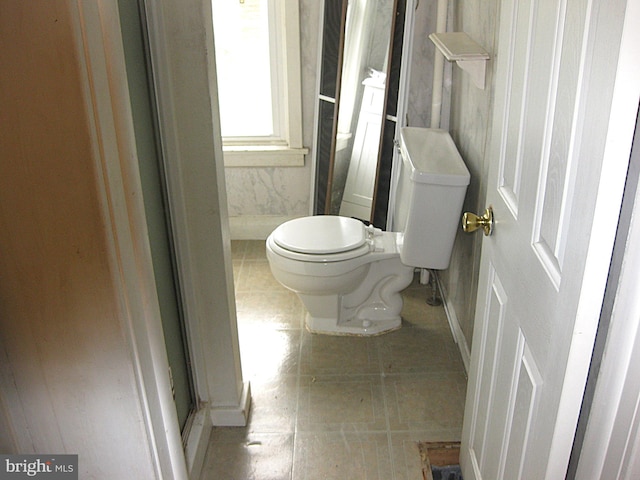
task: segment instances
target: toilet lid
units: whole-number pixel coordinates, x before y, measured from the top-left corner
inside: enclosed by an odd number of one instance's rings
[[[358,220],[352,218],[326,215],[303,217],[286,222],[275,229],[272,235],[274,242],[279,246],[290,251],[308,254],[327,254],[344,252],[356,249],[364,244],[367,236],[364,224]]]

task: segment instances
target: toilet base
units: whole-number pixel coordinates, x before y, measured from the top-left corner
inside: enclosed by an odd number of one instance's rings
[[[322,318],[314,317],[307,313],[306,318],[306,327],[312,333],[339,336],[373,336],[383,334],[401,328],[401,317],[399,316],[390,319],[370,321],[370,320],[356,318],[341,324],[336,324],[336,318]]]
[[[343,294],[321,295],[297,292],[300,298],[307,309],[306,324],[308,330],[314,333],[333,335],[368,336],[378,335],[401,328],[401,313],[403,302],[401,293],[413,280],[413,267],[403,265],[397,256],[369,263],[367,275],[352,292]]]

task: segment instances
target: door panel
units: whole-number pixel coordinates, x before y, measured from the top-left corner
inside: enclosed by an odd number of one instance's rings
[[[603,196],[612,195],[614,206],[622,191],[623,181],[599,191],[607,133],[607,125],[615,77],[616,48],[620,43],[615,31],[604,34],[600,26],[604,14],[589,0],[502,0],[494,107],[486,205],[492,205],[496,222],[493,235],[484,239],[479,278],[478,296],[461,456],[464,479],[563,479],[593,344],[615,228],[616,211],[595,229],[592,215]],[[611,50],[611,57],[596,57],[594,51],[606,43]],[[588,115],[596,98],[602,108]]]
[[[478,387],[478,397],[473,401],[478,405],[477,412],[478,417],[473,431],[470,435],[473,440],[471,447],[475,455],[476,468],[495,470],[492,466],[497,467],[501,445],[485,445],[485,437],[491,423],[494,428],[500,428],[498,422],[502,421],[504,431],[504,404],[502,409],[496,408],[492,409],[488,408],[497,402],[505,399],[503,386],[496,383],[505,378],[498,375],[499,357],[502,353],[501,349],[504,326],[504,320],[508,303],[507,295],[499,279],[495,274],[495,270],[491,269],[489,276],[488,298],[485,304],[486,308],[482,324],[485,330],[482,334],[482,341],[480,347],[486,360],[482,367],[482,376],[488,380]]]

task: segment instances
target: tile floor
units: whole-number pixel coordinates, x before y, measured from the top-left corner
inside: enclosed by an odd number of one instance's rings
[[[282,287],[271,276],[262,241],[233,241],[232,246],[243,378],[250,381],[253,401],[248,426],[244,428],[214,428],[201,478],[205,480],[323,480],[338,479],[421,480],[422,476],[417,441],[455,441],[460,439],[466,383],[463,365],[449,329],[443,308],[425,305],[426,288],[415,282],[404,292],[403,327],[397,331],[370,338],[312,335],[304,328],[304,308],[295,295]]]

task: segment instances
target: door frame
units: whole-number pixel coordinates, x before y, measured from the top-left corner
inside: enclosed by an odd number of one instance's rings
[[[604,4],[592,5],[598,12],[595,17],[596,22],[591,33],[596,50],[593,56],[615,54],[605,40],[615,38],[615,31],[620,31],[618,57],[608,116],[592,123],[591,128],[607,128],[596,209],[591,215],[596,219],[592,227],[591,240],[584,275],[586,288],[583,292],[578,316],[597,319],[603,303],[606,282],[609,274],[617,228],[621,213],[623,191],[631,156],[640,98],[640,0],[626,0],[624,19],[612,18]],[[561,472],[566,472],[572,446],[561,441],[569,434],[575,436],[580,409],[575,406],[583,401],[589,364],[582,360],[585,348],[593,352],[597,323],[584,320],[576,326],[559,410],[562,420],[557,423],[551,448],[551,455],[547,471],[547,478],[560,478]],[[590,434],[583,443],[582,450],[595,455],[590,460],[612,454],[608,446],[617,447],[610,437]],[[614,356],[606,360],[610,369],[624,366],[623,356]],[[628,276],[620,279],[618,288],[623,289],[637,286],[635,279]],[[637,300],[622,297],[619,308],[623,310],[637,304]],[[585,83],[593,100],[604,92],[596,90],[586,78]],[[635,331],[637,319],[629,319],[623,328]],[[601,378],[595,388],[601,392],[606,384],[606,378]],[[613,430],[615,418],[611,418],[602,427]],[[626,424],[626,433],[619,429],[618,434],[633,433],[634,425]],[[624,262],[632,251],[628,248],[624,255]],[[586,456],[582,456],[581,461],[590,461]],[[595,471],[588,470],[590,479]],[[591,71],[592,76],[603,73]]]
[[[640,282],[640,252],[634,246],[640,245],[640,229],[634,219],[640,212],[640,115],[636,123],[636,132],[621,219],[603,311],[581,414],[578,433],[574,445],[568,478],[630,478],[629,473],[640,475],[640,446],[638,434],[640,427],[640,417],[638,413],[640,406],[640,383],[633,370],[640,360],[640,299],[637,294],[637,287]]]
[[[114,273],[114,286],[117,290],[124,332],[130,345],[131,359],[137,382],[137,388],[142,401],[140,407],[157,478],[186,479],[188,474],[177,415],[172,395],[168,371],[168,364],[150,250],[138,165],[118,9],[116,2],[105,1],[87,2],[69,0],[69,7],[75,19],[79,61],[83,69],[87,115],[93,122],[92,140],[96,161],[96,184],[100,197],[103,217],[109,221],[105,226],[110,257],[110,267]]]
[[[230,236],[216,78],[211,3],[205,0],[138,0],[147,34],[149,61],[157,111],[161,155],[167,187],[168,204],[184,313],[187,341],[190,351],[198,407],[186,447],[187,462],[192,476],[202,466],[211,426],[244,426],[247,422],[251,399],[249,382],[243,382],[240,361]]]
[[[639,412],[640,386],[633,372],[640,356],[640,299],[636,293],[640,280],[640,255],[636,246],[640,243],[640,229],[634,219],[640,212],[640,85],[640,53],[637,47],[640,43],[640,0],[628,0],[622,39],[618,75],[620,85],[618,101],[620,112],[612,111],[612,119],[617,114],[627,118],[631,115],[631,110],[635,108],[635,131],[631,148],[625,193],[611,271],[615,275],[603,308],[605,315],[601,322],[606,336],[592,363],[597,375],[593,389],[588,388],[585,396],[581,421],[585,428],[578,433],[574,449],[571,467],[577,478],[631,478],[640,474],[640,421]],[[633,127],[628,123],[624,127],[627,131]]]
[[[156,1],[138,0],[146,16],[154,70],[165,169],[167,177],[179,275],[196,393],[197,408],[187,442],[183,443],[171,390],[168,361],[163,334],[143,203],[117,2],[69,0],[77,20],[78,55],[86,73],[86,102],[97,133],[94,143],[99,159],[97,183],[108,224],[113,270],[118,273],[115,283],[118,290],[139,391],[143,401],[140,405],[158,478],[176,479],[199,478],[212,425],[241,426],[246,425],[250,403],[250,385],[241,378],[228,218],[217,102],[210,83],[215,77],[211,23],[211,7],[206,0]],[[211,47],[196,52],[193,69],[185,71],[185,45],[179,41],[190,35],[203,35]],[[202,100],[202,91],[210,92],[210,103]],[[169,38],[170,32],[181,39]]]

